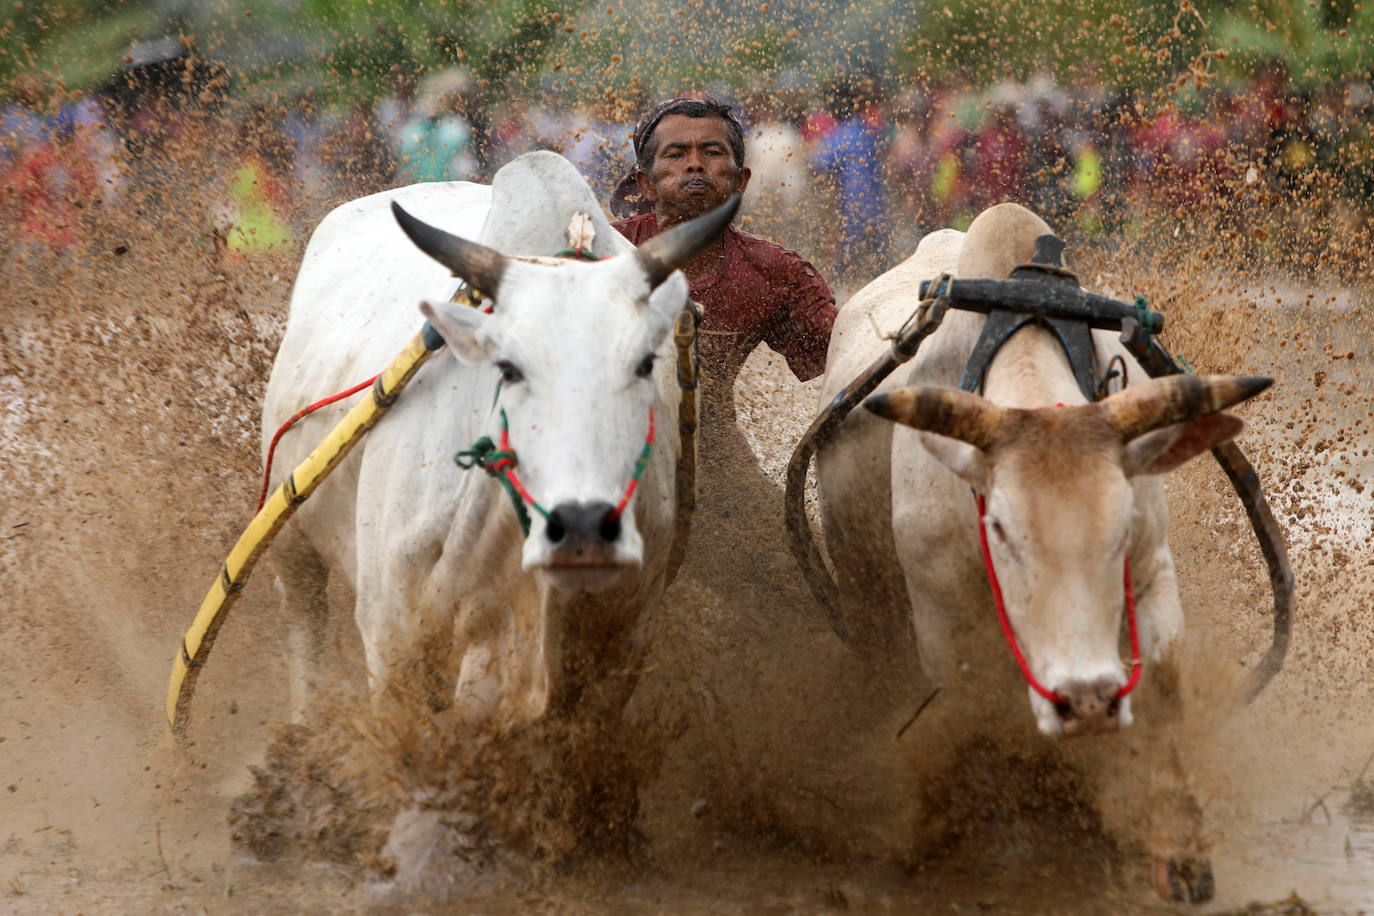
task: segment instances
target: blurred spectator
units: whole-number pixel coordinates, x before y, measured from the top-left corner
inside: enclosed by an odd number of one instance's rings
[[[389,148],[392,159],[399,161],[401,154],[401,145],[404,128],[414,114],[416,99],[415,83],[411,72],[398,64],[391,69],[391,92],[377,102],[375,112],[377,127]]]
[[[294,242],[294,236],[290,226],[291,200],[289,177],[292,173],[292,144],[284,129],[281,118],[267,105],[255,105],[241,122],[237,136],[237,160],[234,165],[219,221],[223,234],[225,248],[231,260],[250,258],[258,255],[289,251]]]
[[[26,74],[15,78],[9,87],[8,99],[0,107],[0,168],[14,164],[27,148],[46,141],[49,124],[40,112],[43,104],[43,82],[36,76]]]
[[[0,183],[0,187],[18,213],[15,248],[22,255],[36,255],[48,251],[61,251],[75,244],[81,234],[84,210],[95,200],[98,190],[96,174],[91,162],[76,145],[74,130],[58,128],[49,137],[30,144],[19,155]]]
[[[321,146],[322,156],[331,164],[335,195],[347,199],[373,193],[393,184],[395,166],[391,153],[373,116],[371,108],[363,102],[354,102],[339,127]]]
[[[913,87],[903,92],[893,106],[892,115],[894,131],[887,162],[887,175],[894,226],[894,247],[898,253],[910,253],[924,235],[943,224],[937,219],[932,197],[940,156],[932,131],[933,111],[928,94],[924,89]]]
[[[65,107],[59,117],[59,127],[70,131],[78,155],[89,162],[97,182],[99,200],[108,203],[118,199],[124,186],[124,177],[119,165],[119,141],[108,124],[105,108],[94,95],[87,94]]]
[[[329,133],[328,126],[321,116],[319,105],[312,89],[296,93],[282,122],[281,129],[290,145],[290,177],[293,181],[296,196],[304,201],[321,202],[327,199],[331,182],[330,167],[323,148]]]
[[[878,82],[872,74],[857,73],[840,78],[834,86],[832,103],[836,126],[817,141],[811,160],[817,171],[832,176],[839,192],[839,253],[836,259],[836,272],[847,282],[870,277],[885,268],[889,238],[883,176],[885,157],[884,117],[878,102]]]
[[[976,212],[1000,202],[1022,199],[1029,143],[1017,122],[1016,104],[1009,98],[998,98],[985,125],[977,132],[973,145],[969,182],[971,193],[971,209]]]
[[[403,129],[401,139],[401,170],[406,179],[412,182],[478,179],[480,172],[475,152],[472,126],[466,115],[473,82],[465,70],[452,68],[429,77],[421,88],[415,114]]]
[[[745,124],[746,162],[752,176],[742,207],[742,216],[747,218],[750,231],[766,237],[785,239],[788,245],[798,245],[796,215],[804,205],[808,192],[806,150],[797,121],[795,108],[789,109],[789,94],[785,88],[775,93],[761,87],[748,98],[745,106],[749,116]]]
[[[634,160],[634,149],[631,141],[632,127],[615,119],[614,100],[604,98],[599,100],[572,129],[566,143],[564,154],[578,169],[588,182],[599,199],[609,198],[621,176],[625,162]]]

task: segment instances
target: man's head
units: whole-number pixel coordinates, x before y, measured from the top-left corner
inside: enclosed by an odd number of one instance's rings
[[[652,107],[639,121],[633,136],[638,168],[618,189],[611,207],[619,217],[652,210],[658,214],[663,228],[710,211],[734,194],[744,192],[750,173],[744,166],[743,130],[728,106],[712,100],[678,98]]]

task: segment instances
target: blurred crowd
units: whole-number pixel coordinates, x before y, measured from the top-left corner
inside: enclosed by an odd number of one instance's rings
[[[1314,91],[1296,89],[1277,63],[1234,83],[1140,95],[1113,90],[1084,68],[1071,86],[1045,76],[981,88],[956,80],[889,85],[874,75],[852,74],[817,87],[786,71],[741,92],[718,86],[700,92],[732,103],[746,129],[747,158],[753,173],[744,225],[824,263],[844,286],[866,280],[909,252],[923,233],[941,226],[964,226],[982,207],[1015,199],[1042,213],[1062,234],[1127,232],[1143,212],[1185,214],[1253,191],[1307,194],[1366,215],[1374,202],[1374,86],[1362,79],[1337,79]],[[503,164],[528,149],[554,149],[572,160],[604,198],[633,161],[630,133],[640,111],[655,100],[642,91],[610,95],[590,106],[572,103],[553,78],[533,90],[494,90],[457,68],[420,77],[394,70],[389,94],[374,103],[324,104],[309,90],[267,103],[219,103],[222,143],[198,153],[218,162],[208,223],[229,259],[294,249],[328,205],[398,184],[439,180],[487,180]],[[116,202],[137,189],[145,202],[170,180],[162,152],[190,115],[151,79],[133,101],[116,92],[54,97],[36,78],[20,78],[0,98],[0,203],[16,228],[10,247],[21,252],[59,251],[74,245],[94,204]]]

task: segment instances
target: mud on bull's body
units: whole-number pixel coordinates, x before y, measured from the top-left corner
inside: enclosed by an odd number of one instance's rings
[[[347,203],[326,217],[312,238],[292,295],[289,323],[269,384],[263,427],[268,434],[300,406],[377,371],[414,332],[418,303],[451,352],[432,359],[389,413],[283,533],[273,557],[292,640],[290,668],[294,715],[304,716],[319,657],[328,575],[341,575],[352,587],[373,702],[379,711],[453,707],[468,723],[501,728],[558,715],[617,715],[635,685],[634,623],[663,593],[673,524],[678,396],[669,327],[687,303],[687,284],[676,267],[726,227],[737,201],[636,248],[612,230],[586,184],[567,161],[551,153],[533,153],[503,168],[490,188],[460,182],[417,185]],[[498,441],[504,415],[522,484],[544,511],[531,511],[528,536],[497,480],[455,467],[454,454],[485,436]],[[575,215],[586,214],[595,232],[588,261],[554,258]],[[456,290],[450,271],[496,304],[492,312],[448,301]],[[657,439],[632,501],[613,514],[634,474],[653,421]],[[309,428],[283,448],[277,468],[289,469],[312,444]],[[398,212],[407,240],[387,209],[392,202],[449,229],[455,236]]]
[[[1218,411],[1265,388],[1264,379],[1174,377],[1150,381],[1110,333],[1093,334],[1099,366],[1120,355],[1134,385],[1098,403],[1088,404],[1059,345],[1047,330],[1032,324],[1012,335],[988,367],[983,397],[944,386],[956,385],[984,320],[971,312],[951,312],[915,358],[891,378],[819,456],[819,479],[828,545],[839,574],[847,626],[862,647],[876,653],[891,640],[896,620],[882,616],[885,605],[909,609],[924,678],[945,692],[906,738],[933,769],[953,762],[938,759],[957,750],[941,732],[980,733],[1023,746],[1030,720],[1043,735],[1060,737],[1116,731],[1139,717],[1140,723],[1092,750],[1085,765],[1117,791],[1098,794],[1107,827],[1132,837],[1139,814],[1148,810],[1156,889],[1166,897],[1201,902],[1213,893],[1199,813],[1172,729],[1184,712],[1177,658],[1184,620],[1167,535],[1167,510],[1161,474],[1241,431],[1241,421]],[[1004,277],[1032,256],[1035,238],[1051,231],[1040,218],[1009,203],[982,213],[965,235],[948,229],[928,236],[911,259],[855,296],[841,313],[829,356],[823,404],[886,346],[871,326],[896,327],[909,311],[916,282],[947,271],[959,277]],[[1028,678],[1022,680],[998,626],[979,542],[979,519],[971,489],[986,499],[983,522],[1015,641],[1025,656]],[[1144,677],[1139,691],[1125,696],[1130,665],[1121,659],[1125,580],[1133,577]],[[939,813],[925,812],[925,827],[938,831]],[[1029,695],[1032,717],[1014,697]]]

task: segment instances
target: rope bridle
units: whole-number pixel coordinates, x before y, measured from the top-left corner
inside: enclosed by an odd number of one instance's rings
[[[1003,596],[990,551],[985,524],[985,494],[975,493],[981,551],[1001,630],[1024,679],[1033,690],[1045,699],[1059,706],[1070,705],[1067,700],[1043,685],[1034,675],[1020,648],[1006,611]],[[1128,556],[1123,558],[1124,601],[1131,649],[1131,673],[1127,682],[1117,692],[1113,701],[1121,700],[1134,690],[1141,678],[1141,660],[1134,594]],[[1055,405],[1061,408],[1067,406],[1061,402]]]
[[[985,496],[979,492],[975,497],[978,515],[980,545],[987,575],[1002,632],[1026,682],[1039,695],[1058,706],[1068,706],[1069,701],[1045,686],[1036,678],[1020,648],[1007,614],[1002,593],[990,551],[985,522]],[[1141,658],[1133,587],[1128,558],[1123,558],[1124,601],[1131,648],[1131,673],[1127,683],[1120,688],[1113,699],[1118,701],[1130,694],[1138,685],[1141,675]]]
[[[548,510],[531,495],[515,470],[519,463],[518,455],[510,443],[508,419],[504,407],[500,411],[501,429],[499,447],[487,436],[480,437],[471,448],[456,452],[453,457],[455,464],[465,470],[478,466],[501,484],[510,498],[523,534],[528,536],[532,522],[527,507],[539,513],[549,525],[560,525],[556,512]],[[655,439],[654,411],[650,406],[648,418],[648,432],[630,480],[619,502],[603,519],[603,524],[617,521],[622,515],[637,490],[638,483],[647,465]]]
[[[503,407],[500,411],[501,427],[499,448],[487,435],[482,437],[470,448],[456,452],[453,457],[454,463],[464,470],[479,467],[499,482],[509,495],[523,535],[528,537],[532,525],[528,509],[537,511],[551,527],[560,525],[556,511],[551,511],[534,499],[516,472],[520,460],[509,440],[509,425],[506,412]],[[621,518],[637,490],[638,484],[648,464],[656,437],[655,415],[651,405],[648,414],[648,428],[644,444],[637,459],[630,479],[618,503],[602,520],[602,524],[614,523]],[[494,313],[495,301],[490,301],[483,307],[481,303],[489,298],[474,288],[468,287],[457,294],[466,296],[468,303],[488,314]],[[572,258],[587,261],[598,261],[610,259],[596,256],[590,249],[583,247],[569,247],[555,253],[553,257]],[[678,347],[682,351],[682,341],[678,335]],[[501,390],[498,383],[497,398]]]

